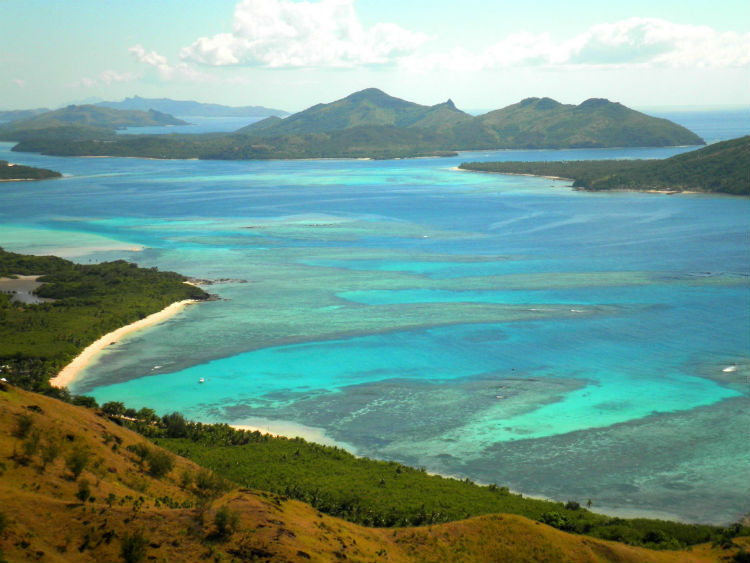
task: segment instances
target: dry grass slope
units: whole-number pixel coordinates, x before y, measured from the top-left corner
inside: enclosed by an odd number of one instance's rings
[[[240,489],[215,479],[193,463],[176,456],[167,472],[156,471],[157,456],[141,455],[144,438],[109,420],[98,411],[85,409],[5,385],[0,387],[0,509],[6,524],[0,527],[0,548],[8,561],[78,562],[99,561],[243,561],[314,562],[335,561],[458,562],[525,561],[710,562],[730,559],[734,551],[701,546],[684,552],[657,552],[565,533],[519,516],[491,515],[430,527],[391,529],[370,529],[323,515],[310,506],[265,492]],[[127,558],[121,548],[133,535],[143,537],[142,545],[133,540]],[[162,451],[148,444],[151,454]]]

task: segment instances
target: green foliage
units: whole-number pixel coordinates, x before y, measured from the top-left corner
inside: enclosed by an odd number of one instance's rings
[[[741,138],[713,144],[702,149],[678,155],[667,159],[655,161],[631,160],[570,161],[566,162],[472,162],[460,164],[460,168],[468,170],[515,174],[528,174],[573,179],[575,187],[588,190],[613,190],[622,189],[643,190],[656,189],[680,191],[684,190],[725,193],[736,195],[750,195],[750,135]]]
[[[121,555],[126,563],[141,563],[145,558],[148,544],[148,540],[143,531],[139,529],[132,532],[125,532],[121,539]]]
[[[156,478],[161,478],[168,474],[174,468],[174,460],[172,456],[166,452],[155,449],[151,449],[146,457],[149,467],[149,474]]]
[[[98,403],[94,397],[81,395],[77,395],[72,398],[72,404],[78,406],[82,406],[88,408],[98,408]]]
[[[109,401],[111,402],[104,403],[101,407],[102,412],[109,415],[116,416],[121,416],[125,414],[125,407],[124,403],[116,401]]]
[[[185,278],[179,274],[138,267],[123,261],[118,261],[92,265],[79,265],[57,257],[20,255],[0,249],[0,276],[25,275],[43,275],[40,279],[44,284],[36,291],[37,295],[55,300],[35,305],[15,306],[6,294],[0,293],[0,363],[10,365],[5,375],[11,383],[20,387],[54,396],[63,400],[71,400],[66,391],[50,388],[48,380],[90,344],[105,334],[160,310],[173,302],[185,299],[206,299],[209,295],[195,286],[184,284]]]
[[[206,424],[186,422],[186,437],[168,439],[166,422],[156,425],[135,422],[131,427],[149,437],[157,444],[194,461],[205,468],[195,476],[195,488],[200,495],[209,498],[217,495],[228,486],[226,479],[245,487],[264,490],[306,502],[322,512],[368,526],[401,526],[437,523],[490,513],[512,513],[547,522],[563,530],[659,548],[673,548],[705,542],[720,536],[723,528],[647,519],[615,519],[586,510],[575,500],[566,504],[523,497],[495,484],[484,487],[471,482],[434,475],[396,463],[356,457],[341,449],[309,443],[300,438],[292,439],[233,429],[225,424]],[[193,481],[192,475],[184,473],[182,486],[190,487]]]

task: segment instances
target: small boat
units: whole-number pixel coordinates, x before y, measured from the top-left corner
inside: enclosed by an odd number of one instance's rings
[[[202,376],[199,380],[199,384],[201,384],[205,383],[205,380]]]

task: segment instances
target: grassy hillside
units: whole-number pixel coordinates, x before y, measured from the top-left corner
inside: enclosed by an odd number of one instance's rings
[[[140,422],[133,423],[133,427],[160,445],[247,487],[267,490],[308,503],[322,512],[360,524],[380,527],[434,524],[498,512],[515,514],[548,524],[565,531],[655,548],[683,547],[721,539],[726,532],[721,527],[647,519],[621,519],[595,513],[585,508],[587,499],[572,499],[565,503],[526,498],[498,485],[480,486],[468,480],[460,480],[434,475],[393,462],[385,462],[356,457],[340,449],[308,443],[301,439],[272,438],[261,433],[234,430],[225,425],[207,425],[187,422],[174,413],[161,426]]]
[[[62,177],[62,173],[46,169],[8,163],[8,162],[0,159],[0,181],[27,180],[36,180]]]
[[[12,302],[13,295],[0,291],[0,365],[4,366],[2,375],[11,381],[28,389],[44,391],[49,389],[48,380],[87,346],[105,334],[162,309],[171,303],[185,299],[204,299],[209,296],[201,289],[184,283],[185,278],[175,273],[146,269],[121,261],[92,265],[79,265],[57,257],[21,255],[0,250],[0,278],[19,275],[39,275],[43,285],[36,291],[36,295],[52,301],[29,305]]]
[[[473,162],[460,164],[460,168],[467,170],[502,173],[550,176],[572,179],[575,187],[587,190],[657,190],[713,192],[737,195],[750,195],[750,135],[737,139],[716,143],[701,149],[662,160],[538,162]]]
[[[275,494],[242,488],[193,463],[146,442],[143,437],[109,420],[100,410],[77,407],[6,385],[0,385],[0,544],[3,557],[12,562],[165,561],[262,561],[279,562],[378,561],[387,562],[476,561],[667,562],[699,563],[732,558],[740,549],[728,539],[726,549],[701,544],[688,551],[654,551],[582,536],[574,536],[520,516],[489,515],[446,524],[395,529],[366,528],[322,514],[310,506]]]

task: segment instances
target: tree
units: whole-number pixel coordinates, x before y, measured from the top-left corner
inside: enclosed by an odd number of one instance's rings
[[[125,412],[126,409],[124,403],[117,401],[109,401],[111,402],[104,403],[101,408],[104,413],[113,416],[122,416]]]
[[[187,424],[182,414],[174,412],[163,417],[163,421],[166,427],[167,437],[174,438],[186,437],[188,433],[187,428]]]

